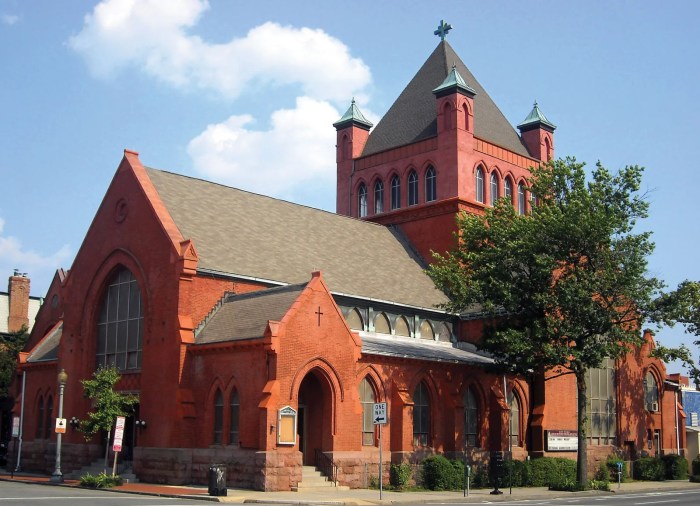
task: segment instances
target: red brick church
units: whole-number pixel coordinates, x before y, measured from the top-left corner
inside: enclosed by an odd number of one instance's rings
[[[491,358],[479,350],[482,314],[450,314],[438,308],[447,300],[423,272],[431,252],[451,249],[456,212],[478,213],[504,196],[523,214],[529,210],[528,168],[554,156],[554,126],[536,105],[515,130],[450,45],[443,38],[375,128],[354,103],[337,122],[337,209],[335,214],[144,166],[136,152],[126,150],[70,270],[56,272],[19,367],[26,381],[16,389],[16,414],[24,403],[22,426],[22,469],[53,471],[59,370],[67,371],[63,417],[80,419],[91,409],[79,383],[103,364],[114,364],[123,372],[118,389],[139,395],[137,411],[127,419],[123,458],[140,480],[177,484],[204,482],[211,463],[226,463],[229,486],[288,491],[302,482],[302,467],[333,462],[340,484],[361,487],[379,470],[379,432],[372,419],[373,402],[387,402],[389,415],[381,437],[385,462],[418,462],[429,454],[465,455],[476,462],[492,451],[513,449],[514,459],[550,455],[576,457],[562,442],[576,428],[575,387],[572,376],[527,381],[494,373]],[[591,465],[617,449],[633,459],[643,453],[682,452],[684,419],[662,362],[650,359],[646,347],[627,359],[590,372]],[[70,426],[63,438],[63,472],[71,472],[103,455],[101,439],[88,443]]]

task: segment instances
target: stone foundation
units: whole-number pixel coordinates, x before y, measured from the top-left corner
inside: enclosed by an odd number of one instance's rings
[[[45,439],[29,441],[23,442],[20,466],[23,471],[51,474],[55,471],[56,443]],[[102,456],[103,452],[99,445],[89,444],[73,444],[63,442],[61,452],[61,471],[64,475],[88,465]],[[9,447],[7,470],[16,465],[16,447],[13,442]]]

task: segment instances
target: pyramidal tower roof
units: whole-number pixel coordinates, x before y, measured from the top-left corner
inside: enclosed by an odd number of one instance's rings
[[[470,89],[475,92],[474,103],[474,135],[521,155],[529,157],[529,153],[515,130],[447,41],[442,40],[371,133],[362,154],[364,156],[411,143],[437,135],[437,112],[435,95],[433,91],[442,85],[454,69]]]

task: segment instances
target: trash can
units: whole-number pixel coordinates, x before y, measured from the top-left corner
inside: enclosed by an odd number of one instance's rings
[[[213,464],[209,467],[208,486],[208,494],[211,496],[227,496],[226,479],[226,466],[222,464]]]

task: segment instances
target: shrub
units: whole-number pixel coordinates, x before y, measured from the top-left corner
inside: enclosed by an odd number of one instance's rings
[[[521,487],[527,485],[529,472],[529,466],[525,461],[515,460],[508,460],[504,462],[504,475],[502,481],[503,487]]]
[[[664,478],[671,480],[684,480],[688,478],[688,463],[686,459],[679,455],[675,455],[664,455],[661,459],[664,465],[665,471]]]
[[[462,484],[463,468],[461,462],[457,461],[450,461],[442,455],[435,455],[425,459],[422,464],[422,471],[423,483],[425,487],[431,490],[448,490],[461,488]]]
[[[563,458],[541,457],[530,461],[527,477],[527,486],[541,487],[546,486],[550,487],[554,484],[559,486],[563,486],[568,482],[576,483],[576,463],[574,460]]]
[[[625,482],[628,475],[627,464],[625,461],[615,456],[612,455],[607,458],[606,464],[609,470],[610,476],[612,481],[617,481],[618,477],[618,469],[617,464],[622,462],[622,473],[620,477],[621,482]]]
[[[490,488],[490,481],[489,477],[488,468],[484,466],[478,465],[473,465],[470,480],[470,486],[473,488]]]
[[[638,480],[653,481],[663,481],[665,476],[665,466],[661,460],[653,457],[643,457],[634,462],[634,478]]]
[[[412,472],[411,465],[404,463],[398,465],[392,464],[390,468],[390,483],[394,488],[400,489],[406,486],[411,477]]]
[[[98,475],[92,475],[88,473],[80,478],[80,486],[90,488],[109,488],[120,485],[124,482],[119,475],[113,476],[102,473]]]
[[[611,469],[607,463],[600,463],[599,468],[596,473],[594,481],[601,481],[610,482],[611,478]],[[615,477],[616,475],[616,471],[615,469]]]
[[[696,476],[700,476],[700,455],[698,455],[692,462],[692,475]]]
[[[608,481],[604,480],[599,480],[595,479],[589,481],[588,486],[589,489],[593,490],[610,491],[610,485]]]

